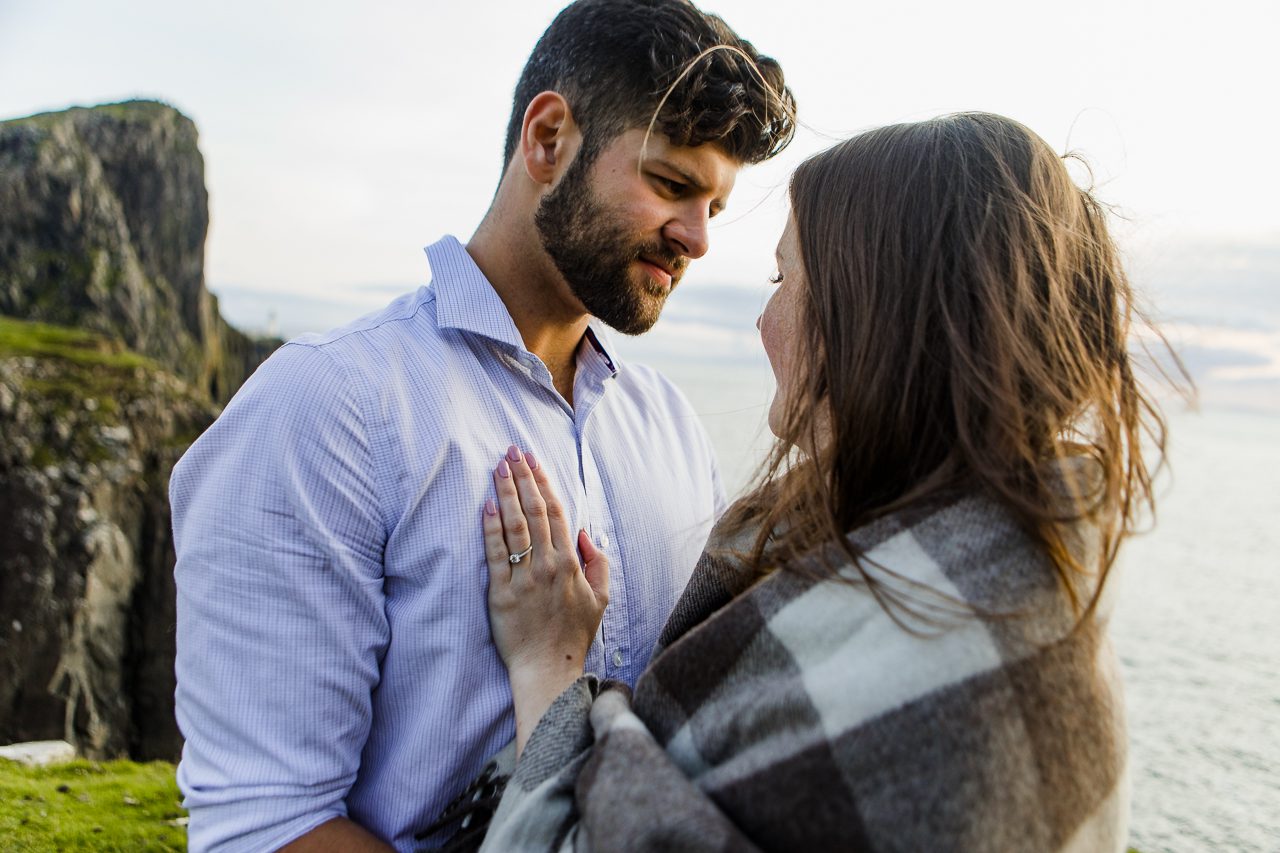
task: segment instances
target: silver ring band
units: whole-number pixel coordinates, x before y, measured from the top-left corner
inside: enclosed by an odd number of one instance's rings
[[[532,544],[522,552],[509,555],[509,563],[513,565],[517,564],[526,557],[531,554],[533,548]]]

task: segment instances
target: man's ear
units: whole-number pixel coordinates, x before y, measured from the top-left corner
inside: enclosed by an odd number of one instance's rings
[[[581,143],[581,136],[566,100],[558,93],[544,90],[531,100],[525,112],[518,156],[522,158],[525,170],[534,183],[552,185],[577,153]]]

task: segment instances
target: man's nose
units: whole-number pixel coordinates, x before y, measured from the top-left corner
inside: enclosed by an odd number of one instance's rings
[[[690,259],[697,259],[705,255],[709,247],[708,222],[708,214],[704,211],[697,214],[692,214],[671,220],[664,229],[664,236],[679,253]]]

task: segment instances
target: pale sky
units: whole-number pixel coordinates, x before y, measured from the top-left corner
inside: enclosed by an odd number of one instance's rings
[[[561,2],[345,3],[226,0],[216,3],[0,0],[0,118],[141,96],[166,100],[194,119],[200,130],[213,212],[206,271],[210,287],[252,288],[331,298],[367,285],[418,285],[428,276],[421,247],[444,233],[470,236],[495,187],[512,87],[535,40]],[[1280,130],[1276,107],[1275,4],[1237,0],[1203,3],[1130,1],[1057,3],[992,0],[844,4],[812,1],[708,0],[703,4],[784,65],[806,128],[778,161],[746,171],[713,233],[711,254],[691,268],[686,283],[758,283],[772,271],[772,250],[786,215],[785,180],[798,159],[860,129],[966,109],[998,111],[1027,123],[1058,150],[1078,149],[1091,159],[1104,197],[1126,213],[1125,240],[1139,254],[1188,238],[1280,244],[1280,180],[1275,151]]]

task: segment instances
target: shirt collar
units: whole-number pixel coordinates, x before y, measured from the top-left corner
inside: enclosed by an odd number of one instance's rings
[[[437,305],[437,322],[440,327],[474,332],[524,351],[523,341],[504,303],[466,250],[454,236],[446,236],[425,248],[431,272],[431,286],[434,291]]]
[[[611,342],[604,330],[603,325],[599,320],[593,317],[590,322],[584,336],[587,346],[595,352],[608,370],[613,376],[617,375],[622,364],[620,360],[610,352]]]
[[[462,330],[484,336],[522,351],[526,351],[522,338],[503,301],[461,243],[450,234],[425,248],[431,272],[431,287],[435,290],[438,327]],[[620,362],[610,351],[610,342],[599,320],[592,318],[585,334],[588,343],[613,373],[617,373]]]

